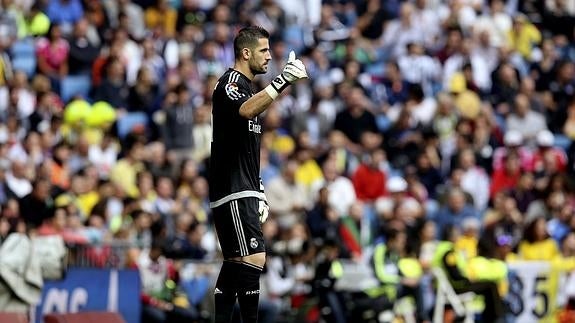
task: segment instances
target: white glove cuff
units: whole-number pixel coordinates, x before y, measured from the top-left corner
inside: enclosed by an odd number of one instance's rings
[[[271,84],[265,87],[266,94],[267,93],[274,101],[279,95],[279,93]]]
[[[274,78],[270,84],[266,87],[266,91],[271,98],[273,99],[277,98],[278,95],[290,85],[290,82],[281,74]],[[271,90],[276,90],[274,94],[274,91]]]

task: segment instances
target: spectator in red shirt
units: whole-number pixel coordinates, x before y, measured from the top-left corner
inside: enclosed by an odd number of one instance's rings
[[[87,237],[77,232],[75,232],[70,228],[67,227],[67,220],[68,214],[65,208],[61,207],[57,207],[52,218],[46,219],[43,223],[38,229],[37,234],[41,236],[56,235],[61,236],[66,243],[77,244],[84,244],[88,243]]]
[[[49,77],[52,82],[52,86],[56,88],[59,84],[59,80],[68,75],[68,62],[69,50],[70,50],[68,42],[62,35],[60,27],[58,24],[51,24],[47,37],[43,37],[39,39],[36,45],[36,51],[38,62],[38,71],[43,74]]]
[[[521,167],[526,171],[531,171],[532,159],[532,153],[530,149],[524,145],[524,139],[522,135],[518,131],[512,130],[508,130],[504,136],[504,146],[496,148],[493,155],[493,167],[494,171],[503,168],[503,160],[505,156],[514,151],[518,153],[521,163]]]
[[[381,149],[377,149],[365,156],[364,161],[357,168],[352,177],[352,182],[358,199],[365,202],[370,202],[386,194],[385,186],[386,180],[386,173],[380,169],[380,165],[385,159],[385,152]]]
[[[537,144],[537,149],[534,151],[532,159],[532,168],[534,172],[541,172],[544,170],[546,161],[548,158],[554,161],[558,172],[562,173],[566,171],[567,163],[567,156],[565,152],[559,148],[554,147],[554,137],[553,133],[548,130],[543,130],[537,134],[536,140]]]
[[[520,161],[520,158],[517,152],[511,152],[504,157],[504,161],[503,168],[495,170],[491,177],[490,194],[491,199],[499,192],[503,190],[514,188],[517,184],[522,172]]]

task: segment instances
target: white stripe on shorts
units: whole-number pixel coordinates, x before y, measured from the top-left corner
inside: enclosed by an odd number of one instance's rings
[[[249,254],[243,228],[239,214],[238,202],[235,200],[230,202],[231,211],[235,229],[237,237],[241,255],[246,256]]]

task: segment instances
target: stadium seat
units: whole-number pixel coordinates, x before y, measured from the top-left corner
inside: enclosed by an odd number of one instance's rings
[[[444,317],[445,305],[450,304],[452,307],[456,315],[460,317],[464,317],[464,323],[473,323],[474,321],[475,311],[473,306],[473,302],[476,296],[476,294],[472,292],[468,292],[460,294],[456,293],[448,279],[444,271],[440,268],[432,268],[432,272],[437,282],[437,290],[433,321],[435,323],[439,323],[444,321]]]
[[[1,312],[0,313],[0,322],[22,323],[28,323],[28,319],[26,314],[21,313]]]
[[[147,127],[148,123],[148,118],[146,114],[142,112],[133,112],[125,115],[121,117],[117,120],[117,129],[119,137],[123,138],[131,132],[137,127]]]
[[[35,55],[35,49],[34,40],[31,38],[26,38],[14,42],[10,48],[10,52],[14,57],[19,56],[26,56]]]
[[[111,312],[80,312],[78,313],[56,313],[46,314],[44,317],[44,322],[47,323],[110,323],[126,323],[126,322],[119,313]]]
[[[36,71],[36,66],[37,62],[35,52],[35,47],[34,43],[32,39],[25,39],[14,42],[10,48],[10,52],[13,69],[17,71],[23,71],[28,77],[32,77]]]
[[[36,71],[36,64],[37,64],[35,56],[20,56],[22,57],[17,57],[12,59],[12,65],[14,70],[16,71],[20,71],[24,72],[27,76],[29,79],[33,76]]]
[[[60,92],[61,98],[63,102],[67,102],[73,97],[77,95],[81,95],[84,99],[88,99],[89,94],[91,87],[91,80],[89,75],[70,75],[61,80],[61,87]]]

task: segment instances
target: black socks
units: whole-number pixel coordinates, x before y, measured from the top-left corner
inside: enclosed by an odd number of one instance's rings
[[[230,323],[236,300],[236,289],[237,273],[241,267],[241,263],[229,261],[224,261],[219,274],[214,291],[215,313],[215,323]]]
[[[237,291],[238,300],[239,304],[243,323],[256,323],[258,319],[258,308],[260,288],[260,275],[262,271],[262,268],[252,264],[246,263],[242,263],[241,280],[242,280],[239,284]]]
[[[258,315],[258,307],[260,287],[259,280],[262,268],[258,266],[244,262],[224,261],[217,280],[214,292],[215,310],[215,323],[230,323],[237,295],[240,306],[241,314],[243,323],[256,323]]]

